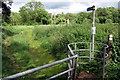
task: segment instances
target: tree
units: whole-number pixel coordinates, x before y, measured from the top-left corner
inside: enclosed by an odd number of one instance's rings
[[[98,8],[96,12],[97,14],[98,19],[99,17],[99,22],[101,23],[105,23],[105,22],[107,18],[108,13],[106,8]]]
[[[114,11],[112,13],[112,17],[113,23],[119,23],[120,17],[119,19],[120,14],[119,13],[119,9],[114,9]]]
[[[22,23],[24,23],[24,24],[30,21],[30,17],[28,7],[27,9],[24,5],[23,7],[21,7],[19,11],[22,18]]]
[[[77,18],[76,14],[68,13],[65,15],[65,19],[69,19],[70,21],[70,23],[76,23],[77,19]]]
[[[30,1],[32,2],[29,2],[23,6],[21,7],[19,11],[22,18],[22,22],[25,24],[28,24],[29,25],[38,23],[43,24],[48,24],[50,19],[49,16],[48,12],[44,9],[41,7],[43,6],[41,2],[38,2],[34,0]]]
[[[10,8],[11,4],[12,6],[13,1],[11,0],[0,0],[0,8],[2,8],[2,18],[3,22],[9,23],[10,21],[10,17],[9,19],[11,11]],[[7,3],[7,1],[8,1],[8,2]]]
[[[88,17],[88,14],[85,12],[81,12],[77,14],[77,19],[76,23],[77,23],[81,24],[84,20],[84,19]]]
[[[42,8],[43,6],[44,5],[40,2],[35,0],[31,0],[33,1],[29,2],[24,6],[27,8],[34,10],[38,8]]]
[[[107,19],[110,19],[112,20],[112,23],[118,23],[118,19],[119,21],[118,17],[119,13],[118,14],[118,9],[117,9],[113,7],[109,7],[107,8],[98,8],[96,12],[97,14],[98,19],[99,18],[100,23],[105,23]],[[108,21],[109,21],[110,20],[108,20]]]
[[[36,22],[43,24],[47,24],[50,23],[50,17],[48,13],[45,9],[41,8],[36,8],[38,9],[35,9],[36,18]]]
[[[21,17],[19,13],[13,12],[12,12],[10,16],[10,21],[12,25],[16,25],[21,24]]]

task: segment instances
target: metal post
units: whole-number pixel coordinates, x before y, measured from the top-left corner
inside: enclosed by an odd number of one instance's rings
[[[106,48],[104,48],[103,60],[103,75],[102,76],[103,80],[104,80],[105,76],[105,58]]]
[[[74,46],[75,50],[75,54],[76,54],[77,46],[75,42],[75,48]]]
[[[66,58],[52,63],[48,64],[35,68],[29,70],[19,73],[6,77],[1,80],[5,80],[9,79],[9,80],[22,76],[35,72],[49,67],[62,63],[66,61],[68,61],[72,59],[74,59],[78,56],[76,55],[69,58]],[[56,76],[61,75],[62,75],[66,73],[66,71],[64,72],[59,74]],[[67,70],[67,72],[72,71],[72,68],[71,70]]]
[[[91,56],[94,57],[94,36],[96,33],[95,20],[95,10],[93,10],[93,18],[92,27],[91,32],[92,30],[92,41],[91,52],[92,52]]]
[[[77,61],[77,57],[73,59],[73,68],[72,79],[75,80],[76,80],[76,73]]]
[[[92,58],[91,51],[91,42],[90,45],[90,62],[91,60],[91,56]]]
[[[72,69],[72,60],[69,60],[68,63],[68,68],[71,69]],[[69,72],[68,73],[68,79],[66,80],[71,80],[71,77],[72,73],[70,73],[73,71],[71,71]],[[70,58],[70,54],[68,54],[68,58]]]

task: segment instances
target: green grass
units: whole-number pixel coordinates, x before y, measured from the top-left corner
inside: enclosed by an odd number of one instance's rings
[[[52,25],[45,25],[27,26],[18,26],[6,27],[4,28],[13,33],[13,35],[12,36],[7,34],[9,36],[11,36],[11,38],[9,42],[8,41],[9,46],[6,50],[6,48],[3,49],[4,58],[4,62],[2,63],[6,65],[4,66],[3,71],[3,77],[11,75],[15,73],[24,71],[30,69],[40,66],[56,61],[67,57],[67,50],[68,52],[67,44],[75,42],[91,42],[91,24],[87,24],[85,23],[83,24],[79,24],[61,25],[56,25],[58,26]],[[118,24],[97,24],[96,26],[97,32],[96,30],[95,41],[97,43],[103,43],[107,44],[108,40],[108,36],[109,34],[113,34],[114,36],[114,42],[118,42]],[[39,71],[37,72],[24,77],[19,78],[22,80],[23,79],[38,78],[42,79],[43,78],[49,77],[51,76],[67,69],[66,63],[62,63],[64,64],[57,65],[53,67]],[[14,59],[12,60],[6,59],[9,57]],[[4,51],[7,50],[9,51],[9,54]],[[8,68],[7,65],[11,66],[12,67]],[[116,51],[116,55],[117,54],[120,52]],[[11,74],[9,71],[9,68],[11,70]],[[99,47],[97,48],[96,46],[96,49],[99,49]],[[87,47],[88,46],[84,47],[87,48]],[[92,68],[89,69],[92,70]],[[94,67],[93,71],[95,69]],[[3,33],[5,34],[4,31]],[[9,63],[8,62],[9,60]],[[6,69],[7,68],[7,71]],[[109,75],[108,76],[109,78]]]

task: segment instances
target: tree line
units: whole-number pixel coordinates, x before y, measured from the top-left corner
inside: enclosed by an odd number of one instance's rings
[[[3,17],[3,25],[9,24],[14,25],[39,25],[44,24],[42,25],[53,24],[65,24],[67,19],[69,19],[70,24],[71,23],[75,23],[80,24],[84,22],[91,23],[92,21],[92,12],[80,12],[75,14],[71,13],[64,14],[63,11],[61,14],[53,15],[52,13],[48,13],[43,7],[44,6],[41,2],[37,1],[33,1],[35,0],[32,1],[27,3],[23,6],[20,9],[18,13],[16,12],[11,12],[11,15],[9,17],[10,19],[11,20],[6,22],[6,18]],[[108,7],[106,8],[98,8],[96,11],[96,23],[102,23],[100,24],[109,23],[119,23],[119,21],[120,13],[119,15],[120,9],[112,7]]]

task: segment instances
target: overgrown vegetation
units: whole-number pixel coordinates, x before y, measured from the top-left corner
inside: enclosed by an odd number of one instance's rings
[[[4,40],[6,44],[3,43],[3,66],[4,64],[3,71],[3,77],[11,75],[15,73],[20,72],[46,64],[50,63],[63,58],[67,57],[67,50],[68,52],[67,45],[68,43],[77,42],[89,42],[91,41],[91,37],[90,28],[91,24],[83,24],[77,25],[79,24],[72,24],[74,25],[55,26],[38,26],[24,27],[26,26],[20,27],[7,27],[7,29],[15,34],[11,36],[9,35],[11,37],[9,41]],[[118,24],[98,24],[96,25],[97,29],[97,33],[95,36],[95,41],[99,43],[105,43],[107,44],[108,35],[111,34],[115,35],[114,36],[114,42],[113,52],[112,56],[116,59],[115,60],[114,62],[114,58],[112,62],[111,62],[113,65],[110,64],[108,67],[108,71],[107,78],[115,78],[118,79],[118,76],[120,76],[115,74],[117,73],[113,73],[114,70],[116,70],[116,68],[114,68],[119,66],[119,56],[118,58],[120,51],[119,53],[118,35]],[[67,67],[66,63],[62,63],[64,64],[57,65],[54,67],[49,68],[41,71],[39,71],[33,74],[28,75],[24,77],[21,77],[20,79],[43,78],[43,79],[49,77],[66,69],[67,69]],[[95,67],[93,66],[91,67],[87,66],[90,67],[85,69],[91,71],[95,70],[95,72],[99,72],[99,70]],[[119,72],[119,69],[118,67],[117,69],[118,71],[115,72]],[[111,77],[111,75],[117,75],[115,76],[113,76]],[[5,34],[7,33],[2,32]],[[8,66],[9,64],[9,68]]]
[[[67,57],[68,51],[67,44],[75,42],[91,42],[91,30],[92,16],[92,12],[88,13],[84,12],[80,12],[75,14],[69,13],[65,14],[63,13],[55,15],[51,15],[51,13],[49,13],[43,8],[43,4],[34,0],[32,1],[27,3],[23,6],[20,8],[19,13],[13,12],[11,14],[9,23],[5,21],[3,17],[2,27],[1,28],[3,33],[2,34],[2,42],[3,40],[2,48],[3,70],[3,74],[2,76],[4,77],[20,72],[50,63],[54,62],[56,61]],[[101,43],[108,44],[108,35],[112,34],[114,36],[114,40],[110,48],[112,52],[111,58],[109,59],[108,60],[108,72],[106,76],[107,80],[108,79],[112,78],[118,80],[120,75],[119,76],[120,66],[120,46],[118,30],[120,14],[119,15],[120,9],[115,8],[113,7],[109,7],[107,8],[98,8],[96,11],[96,23],[97,32],[96,30],[95,41],[97,43]],[[37,72],[18,78],[18,79],[23,80],[28,80],[36,78],[40,79],[44,79],[67,69],[67,63],[63,63]],[[78,67],[78,70],[81,69],[95,73],[98,78],[101,78],[101,69],[102,68],[97,65],[89,65],[87,67],[86,65]],[[62,80],[66,79],[67,75],[65,75],[56,79],[61,80]],[[81,48],[89,48],[88,45],[82,45]],[[96,60],[92,62],[95,63],[102,64],[102,62],[100,62]],[[99,46],[101,47],[95,47],[95,49],[100,49],[101,51],[103,47]],[[66,20],[70,20],[70,24],[66,24]],[[24,26],[26,25],[33,25],[31,26]],[[100,56],[102,55],[98,55],[96,56]],[[48,25],[51,24],[53,25]]]

